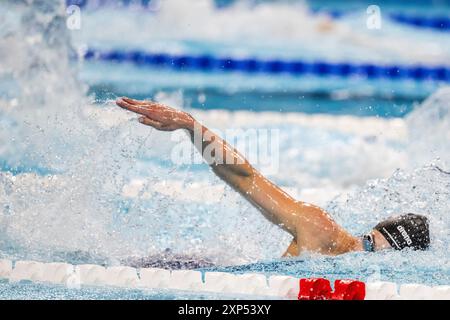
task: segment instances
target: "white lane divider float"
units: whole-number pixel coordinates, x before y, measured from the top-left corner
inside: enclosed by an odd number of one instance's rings
[[[236,274],[221,272],[206,272],[203,276],[200,271],[186,270],[169,270],[154,268],[144,268],[138,269],[124,266],[112,267],[105,267],[91,264],[75,265],[64,263],[45,263],[33,261],[20,261],[0,260],[0,279],[6,279],[11,282],[28,281],[64,285],[70,288],[78,288],[82,286],[105,286],[144,289],[166,289],[198,292],[255,296],[263,296],[288,299],[297,299],[300,289],[300,279],[288,276],[274,275],[267,277],[262,274],[249,273],[245,274]],[[404,299],[412,300],[427,299],[450,300],[450,286],[439,286],[433,287],[417,284],[404,284],[400,286],[391,282],[373,282],[365,284],[365,300],[381,300]]]
[[[43,266],[42,281],[55,284],[67,284],[73,277],[75,271],[75,267],[73,265],[65,263],[48,263]]]
[[[397,284],[392,282],[383,282],[378,282],[366,283],[366,295],[365,300],[394,300],[399,299]]]
[[[12,270],[12,261],[8,260],[0,260],[0,279],[3,278],[9,278]]]
[[[23,280],[28,280],[38,282],[44,281],[44,276],[43,276],[45,265],[44,263],[32,261],[17,261],[14,265],[12,270],[10,274],[9,280],[12,282],[17,282]]]
[[[83,265],[79,265],[75,266],[75,276],[79,281],[80,284],[90,286],[103,285],[107,282],[107,277],[106,268],[102,266],[89,264],[85,264]],[[111,285],[114,286],[114,284]]]
[[[299,290],[299,279],[294,277],[273,275],[269,277],[268,281],[269,285],[269,296],[276,296],[285,297],[288,299],[297,299],[298,294]]]
[[[140,282],[138,286],[142,288],[149,288],[160,289],[169,288],[169,284],[171,279],[171,271],[162,269],[154,268],[146,268],[144,269],[140,269]]]
[[[122,287],[127,287],[136,288],[140,282],[136,269],[131,267],[109,267],[104,271],[106,272],[105,279],[105,283],[109,283],[113,286]]]
[[[438,286],[433,288],[433,292],[432,299],[435,300],[450,300],[450,286]]]
[[[415,284],[404,284],[400,286],[400,295],[403,299],[412,300],[428,300],[432,299],[433,293],[433,289],[430,287],[425,285]]]
[[[175,270],[170,272],[168,288],[176,290],[195,291],[203,291],[204,285],[202,279],[202,274],[200,271],[184,270]]]

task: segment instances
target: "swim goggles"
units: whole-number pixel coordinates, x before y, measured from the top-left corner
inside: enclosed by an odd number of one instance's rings
[[[362,239],[363,246],[364,250],[370,252],[374,252],[375,250],[374,238],[372,234],[369,233],[369,234],[364,235]]]

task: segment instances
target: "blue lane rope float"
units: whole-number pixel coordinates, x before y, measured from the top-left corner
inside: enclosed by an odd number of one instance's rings
[[[443,31],[450,31],[450,18],[445,16],[425,17],[420,16],[416,15],[408,15],[400,13],[393,13],[389,15],[391,19],[399,23],[410,25],[416,27],[429,28],[438,30]]]
[[[122,0],[118,1],[98,0],[66,0],[66,6],[76,5],[81,8],[89,7],[90,8],[100,8],[105,6],[112,5],[117,7],[138,6],[144,8],[150,8],[156,6],[154,5],[159,5],[162,0]]]
[[[277,59],[263,60],[254,58],[238,59],[226,57],[221,58],[208,55],[195,56],[185,55],[171,55],[163,53],[148,53],[140,51],[101,51],[90,48],[84,55],[84,59],[88,60],[107,61],[121,63],[132,63],[138,65],[143,65],[168,68],[181,71],[216,71],[273,74],[287,74],[297,76],[306,75],[347,77],[354,76],[362,76],[371,79],[381,78],[394,80],[407,79],[419,81],[428,80],[450,82],[450,67],[444,66],[434,66],[434,67],[418,65],[411,66],[393,65],[356,64],[350,63],[332,63],[324,61],[316,61],[312,62],[300,60],[285,61]]]

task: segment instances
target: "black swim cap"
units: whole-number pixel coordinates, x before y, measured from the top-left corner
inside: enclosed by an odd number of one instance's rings
[[[412,213],[388,219],[376,225],[374,229],[379,231],[386,239],[393,248],[397,250],[401,250],[407,247],[410,247],[416,250],[424,250],[428,248],[430,243],[428,219],[424,216],[418,215]]]

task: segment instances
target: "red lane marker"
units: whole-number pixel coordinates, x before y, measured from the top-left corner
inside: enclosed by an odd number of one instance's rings
[[[363,282],[352,280],[336,280],[334,286],[335,289],[332,295],[331,299],[336,300],[364,300],[366,292],[365,291],[365,283]]]
[[[330,299],[332,294],[331,289],[330,281],[322,278],[314,278],[312,279],[300,279],[300,289],[298,297],[298,300],[326,300]]]

